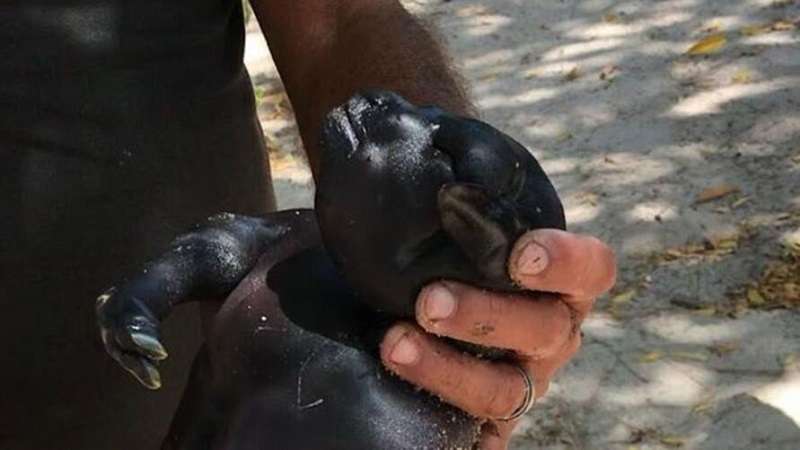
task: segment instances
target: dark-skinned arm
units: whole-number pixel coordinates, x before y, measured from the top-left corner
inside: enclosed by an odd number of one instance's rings
[[[326,113],[359,91],[378,89],[395,91],[415,104],[431,104],[460,115],[473,115],[473,110],[436,38],[421,22],[412,16],[395,0],[250,0],[261,26],[292,104],[315,178],[318,170],[320,125]]]

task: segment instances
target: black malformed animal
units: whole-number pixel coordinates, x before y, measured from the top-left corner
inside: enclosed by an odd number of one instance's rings
[[[563,209],[553,187],[535,159],[517,142],[481,121],[453,116],[433,107],[417,107],[390,92],[373,92],[357,95],[327,115],[322,137],[323,151],[315,209],[284,211],[258,218],[220,214],[174,241],[172,248],[127,282],[99,297],[97,307],[98,322],[107,351],[148,388],[161,386],[156,364],[168,355],[159,341],[159,327],[178,303],[224,300],[190,375],[189,383],[163,449],[268,449],[341,450],[472,449],[479,432],[479,421],[400,380],[382,368],[376,347],[387,326],[397,319],[414,317],[414,299],[422,285],[438,279],[453,279],[499,291],[519,290],[507,276],[506,261],[515,240],[529,228],[565,228]]]

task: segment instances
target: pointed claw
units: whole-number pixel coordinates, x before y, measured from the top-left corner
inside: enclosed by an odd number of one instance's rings
[[[95,305],[96,310],[98,314],[115,292],[116,288],[112,287],[105,291],[104,293],[97,297]]]
[[[160,388],[162,384],[161,383],[160,373],[154,366],[147,362],[143,362],[144,367],[148,376],[147,381],[140,379],[143,385],[149,389],[156,390]]]
[[[145,387],[152,390],[158,390],[161,386],[161,381],[160,374],[155,366],[143,358],[133,356],[129,354],[122,354],[120,358],[121,365],[130,373]]]
[[[141,333],[131,333],[130,337],[134,345],[143,351],[149,357],[158,361],[166,359],[168,357],[168,353],[161,343],[155,338],[149,335]]]

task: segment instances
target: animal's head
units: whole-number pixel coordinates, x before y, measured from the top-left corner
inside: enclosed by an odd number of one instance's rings
[[[562,206],[553,187],[537,162],[522,145],[483,122],[454,116],[432,107],[416,107],[390,91],[359,94],[328,114],[323,128],[320,176],[315,205],[325,246],[344,275],[364,302],[379,310],[400,316],[413,317],[415,295],[424,284],[437,279],[454,279],[493,289],[515,290],[507,274],[506,262],[515,240],[527,230],[537,228],[565,228]]]

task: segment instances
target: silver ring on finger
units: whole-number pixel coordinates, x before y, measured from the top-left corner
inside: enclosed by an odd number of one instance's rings
[[[519,406],[507,417],[498,419],[502,421],[512,421],[526,414],[533,406],[535,402],[535,390],[532,378],[526,369],[518,364],[514,364],[513,366],[521,375],[524,382],[524,393],[523,400]]]

